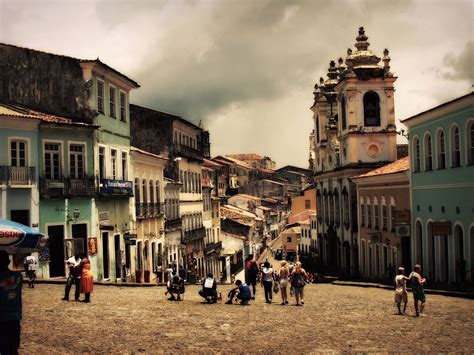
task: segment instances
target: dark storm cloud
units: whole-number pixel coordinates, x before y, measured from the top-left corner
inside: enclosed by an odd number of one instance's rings
[[[443,64],[447,67],[449,71],[444,71],[440,74],[443,78],[451,80],[470,80],[471,83],[474,83],[474,71],[473,67],[474,63],[474,42],[469,41],[465,46],[462,52],[457,55],[453,53],[446,54],[443,60]]]

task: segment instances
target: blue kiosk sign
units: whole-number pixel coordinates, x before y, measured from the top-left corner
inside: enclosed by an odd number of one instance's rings
[[[133,197],[133,181],[115,180],[111,180],[105,179],[101,181],[100,192],[101,195],[114,196],[124,196]]]

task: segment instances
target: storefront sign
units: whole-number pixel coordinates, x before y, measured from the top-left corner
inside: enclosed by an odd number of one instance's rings
[[[100,188],[100,193],[104,195],[108,195],[115,196],[119,195],[122,196],[133,196],[133,185],[132,181],[116,180],[108,180],[106,179],[101,181],[102,186]]]
[[[99,221],[108,221],[109,219],[109,212],[107,211],[101,211],[103,212],[99,212]]]
[[[432,225],[432,235],[444,235],[446,236],[451,234],[451,223],[450,221],[446,221],[444,222],[433,222]]]
[[[48,182],[48,188],[53,189],[60,189],[64,188],[64,183],[62,182]]]

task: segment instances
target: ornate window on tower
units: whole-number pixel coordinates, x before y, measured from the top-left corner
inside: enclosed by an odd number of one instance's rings
[[[364,126],[373,127],[380,126],[380,100],[378,94],[372,91],[370,91],[365,94],[363,99],[364,111]]]
[[[319,123],[319,116],[317,116],[316,119],[316,142],[318,143],[320,142],[320,138]]]
[[[346,103],[345,96],[342,96],[341,99],[341,124],[342,130],[346,129],[347,125],[346,112]]]

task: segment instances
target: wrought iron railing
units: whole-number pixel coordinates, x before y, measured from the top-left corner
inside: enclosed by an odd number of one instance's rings
[[[31,185],[35,183],[35,174],[36,170],[35,167],[28,167],[6,166],[0,166],[0,183],[8,185]]]
[[[183,232],[183,242],[186,243],[205,237],[205,230],[204,226],[199,228]]]

